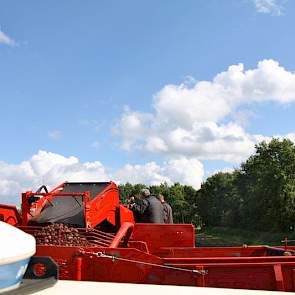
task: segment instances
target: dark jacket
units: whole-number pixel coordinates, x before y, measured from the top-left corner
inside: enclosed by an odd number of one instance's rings
[[[142,200],[137,204],[136,203],[132,204],[130,208],[138,217],[138,222],[147,223],[164,223],[164,209],[160,201],[154,196],[150,196]]]
[[[172,209],[170,205],[166,202],[164,202],[162,203],[164,214],[164,223],[168,224],[172,224],[173,222],[173,218]]]

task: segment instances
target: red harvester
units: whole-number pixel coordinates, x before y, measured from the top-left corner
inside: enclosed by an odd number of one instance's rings
[[[195,233],[193,225],[185,224],[145,224],[135,223],[132,212],[120,204],[118,188],[115,183],[108,182],[86,183],[66,182],[49,192],[43,185],[37,192],[26,192],[22,194],[21,215],[15,206],[9,205],[0,205],[0,220],[7,222],[35,236],[37,243],[37,249],[36,256],[50,256],[59,265],[59,279],[66,280],[76,280],[176,285],[270,290],[295,291],[295,247],[277,247],[259,246],[214,248],[210,247],[195,247]],[[38,269],[42,271],[40,264]]]

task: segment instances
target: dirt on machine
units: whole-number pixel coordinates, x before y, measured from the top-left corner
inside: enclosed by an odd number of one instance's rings
[[[133,213],[119,201],[119,187],[113,182],[66,182],[49,191],[44,185],[35,192],[29,191],[22,193],[21,200],[21,212],[17,210],[16,206],[5,204],[0,204],[0,219],[34,236],[37,244],[37,249],[35,257],[51,257],[58,266],[59,270],[58,279],[65,280],[112,282],[173,285],[189,286],[231,288],[265,290],[295,291],[295,247],[287,245],[283,246],[271,247],[263,245],[234,247],[196,247],[195,230],[193,224],[165,224],[135,223]]]

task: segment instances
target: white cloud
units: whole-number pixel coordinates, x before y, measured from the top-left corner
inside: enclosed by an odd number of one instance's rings
[[[148,136],[149,132],[149,125],[152,120],[153,122],[153,115],[148,113],[136,112],[137,111],[132,112],[126,107],[125,110],[120,120],[119,124],[112,129],[113,133],[120,136],[124,138],[124,140],[122,144],[122,148],[126,150],[130,150],[134,145],[135,142],[140,138],[144,136]],[[145,134],[142,133],[145,132]]]
[[[125,182],[129,182],[134,184],[141,183],[153,185],[157,185],[166,182],[169,186],[176,182],[183,184],[191,185],[196,189],[200,188],[201,183],[203,178],[204,172],[202,163],[196,159],[188,159],[183,157],[165,162],[162,166],[160,166],[154,162],[150,162],[142,165],[126,165],[115,173],[115,178],[122,180]]]
[[[288,139],[295,143],[295,133],[290,133],[283,135],[278,134],[271,136],[273,137],[268,136],[258,135],[255,136],[256,141],[259,142],[264,141],[269,142],[273,139],[271,138],[277,138],[281,140],[284,139]]]
[[[224,125],[219,125],[214,122],[206,122],[200,123],[193,124],[192,129],[188,131],[187,129],[179,128],[170,131],[165,139],[169,148],[169,153],[177,155],[183,154],[190,157],[196,157],[200,159],[206,159],[215,160],[219,159],[231,162],[239,162],[253,152],[254,148],[252,136],[248,135],[241,127],[233,123],[231,123]]]
[[[283,2],[287,2],[286,1],[278,0],[253,0],[255,7],[257,12],[262,13],[264,13],[279,16],[283,14],[283,10],[284,10],[283,6]]]
[[[3,162],[0,162],[0,203],[18,203],[20,199],[20,195],[22,191],[31,190],[36,190],[40,185],[45,184],[52,188],[60,183],[64,181],[104,181],[109,179],[106,173],[104,166],[98,161],[81,163],[77,157],[67,157],[54,153],[44,151],[40,151],[28,160],[22,162],[16,165]]]
[[[167,85],[154,96],[153,107],[154,111],[150,114],[126,109],[116,127],[116,132],[122,139],[121,148],[128,150],[139,149],[151,152],[157,152],[172,156],[196,157],[200,159],[219,159],[234,162],[238,162],[250,155],[259,135],[248,134],[238,122],[241,120],[223,122],[227,118],[234,117],[237,107],[246,106],[255,103],[262,103],[268,101],[272,101],[283,104],[295,102],[295,73],[285,69],[272,59],[260,61],[255,69],[244,70],[244,64],[230,65],[227,70],[216,75],[212,81],[198,81],[191,86],[186,84],[174,85]]]
[[[203,166],[198,160],[181,158],[166,162],[161,166],[154,162],[138,165],[126,165],[122,168],[112,173],[106,169],[102,163],[98,161],[81,163],[77,157],[66,157],[62,155],[45,151],[40,151],[29,159],[24,161],[19,164],[11,164],[4,162],[0,162],[0,203],[20,204],[21,192],[29,190],[36,190],[40,185],[44,184],[52,188],[65,181],[87,181],[91,182],[104,181],[108,181],[111,179],[119,183],[124,183],[128,181],[132,183],[157,184],[164,182],[171,184],[178,182],[194,186],[196,188],[200,187],[203,176]]]
[[[10,37],[6,34],[0,29],[0,43],[10,46],[15,46],[16,44],[16,42]]]
[[[249,125],[250,121],[250,119],[258,117],[257,116],[253,111],[246,109],[242,109],[244,110],[239,110],[232,113],[231,117],[233,121],[237,123],[239,125],[243,127],[245,127]]]
[[[53,139],[54,140],[59,140],[62,136],[62,132],[59,130],[51,130],[53,131],[49,131],[48,134],[49,138]]]
[[[225,167],[221,169],[210,170],[212,171],[206,171],[206,177],[209,177],[214,175],[218,173],[232,173],[236,170],[234,168],[230,167]]]

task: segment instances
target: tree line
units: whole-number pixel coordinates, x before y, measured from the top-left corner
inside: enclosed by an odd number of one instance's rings
[[[293,142],[287,139],[281,139],[274,138],[268,143],[264,141],[256,145],[254,154],[232,172],[219,172],[209,177],[202,184],[200,189],[196,190],[190,186],[177,183],[171,186],[165,184],[149,186],[151,193],[155,195],[161,193],[173,209],[173,215],[175,223],[192,223],[196,226],[220,226],[253,230],[270,231],[285,231],[294,230],[295,222],[295,147]],[[120,198],[123,203],[127,202],[130,196],[135,196],[143,188],[148,187],[142,183],[134,185],[127,183],[120,186]]]

